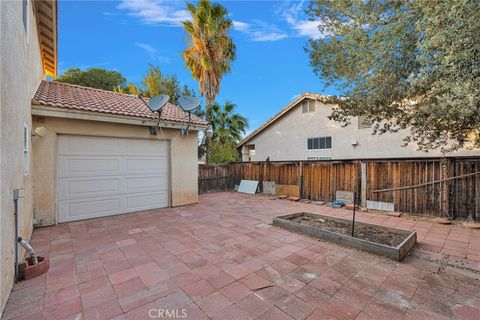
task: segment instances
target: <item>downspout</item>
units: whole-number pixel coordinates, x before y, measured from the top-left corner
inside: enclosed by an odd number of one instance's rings
[[[14,189],[13,192],[14,209],[15,225],[15,267],[15,279],[19,280],[19,257],[18,242],[17,244],[18,238],[19,223],[18,214],[18,201],[20,197],[20,189]]]

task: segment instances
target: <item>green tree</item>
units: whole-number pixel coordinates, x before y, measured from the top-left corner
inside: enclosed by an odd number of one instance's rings
[[[409,129],[410,133],[405,143],[416,142],[420,150],[440,148],[444,153],[472,144],[480,148],[480,27],[480,2],[472,0],[363,1],[331,0],[311,1],[308,11],[312,19],[319,22],[319,30],[325,37],[309,40],[307,47],[314,72],[325,80],[325,86],[334,85],[343,94],[343,98],[329,98],[326,102],[336,103],[340,107],[332,113],[331,118],[347,125],[351,116],[361,116],[374,122],[374,133],[395,132],[402,129]]]
[[[126,82],[125,78],[122,74],[117,71],[108,70],[100,68],[92,68],[84,70],[77,68],[69,68],[61,75],[56,79],[56,81],[84,86],[89,87],[112,91],[119,87],[124,87]]]
[[[132,83],[128,83],[125,87],[119,86],[114,90],[115,92],[120,93],[127,94],[138,95],[143,92],[139,89],[136,85]]]
[[[220,89],[220,85],[223,75],[231,71],[231,64],[235,57],[235,46],[229,35],[229,32],[233,26],[232,22],[228,17],[228,12],[224,7],[217,3],[212,3],[208,0],[200,0],[196,6],[187,2],[187,8],[191,17],[191,21],[184,21],[183,26],[189,38],[189,43],[188,47],[182,54],[186,67],[190,70],[193,77],[199,81],[199,91],[201,95],[206,97],[206,115],[208,121],[210,117],[210,105],[214,100]]]
[[[154,66],[150,65],[145,76],[143,78],[142,83],[145,89],[143,92],[144,96],[151,97],[161,94],[165,94],[169,96],[171,103],[176,104],[177,100],[180,95],[195,96],[195,92],[185,85],[182,87],[175,74],[171,75],[167,74],[163,74],[158,66]]]
[[[210,121],[214,132],[211,143],[211,149],[208,161],[210,163],[221,163],[239,160],[239,154],[236,148],[236,144],[245,132],[248,126],[248,120],[243,116],[235,112],[236,105],[226,101],[222,108],[217,102],[212,104]]]

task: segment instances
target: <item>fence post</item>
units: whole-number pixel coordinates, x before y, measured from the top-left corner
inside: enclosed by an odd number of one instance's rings
[[[458,218],[457,217],[456,211],[457,205],[456,188],[457,180],[451,180],[447,182],[448,198],[448,217],[454,219]],[[452,177],[456,176],[456,168],[455,159],[449,159],[447,163],[448,169],[448,177]]]
[[[301,160],[299,163],[299,168],[300,182],[299,191],[300,198],[305,198],[303,197],[304,189],[304,182],[303,167],[303,163]]]
[[[361,204],[360,204],[362,208],[367,208],[367,164],[361,160]]]

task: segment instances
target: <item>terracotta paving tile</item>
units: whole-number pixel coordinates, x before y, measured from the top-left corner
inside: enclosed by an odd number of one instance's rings
[[[45,307],[51,306],[71,299],[76,298],[80,296],[80,292],[77,286],[72,286],[70,287],[62,288],[57,290],[49,291],[46,293],[44,303]],[[28,293],[27,296],[28,298]]]
[[[252,319],[248,313],[235,305],[231,305],[225,309],[217,315],[213,317],[213,319],[224,320],[229,320],[227,319],[236,320],[250,320]]]
[[[202,279],[198,281],[190,284],[184,287],[185,292],[191,299],[196,300],[197,300],[208,295],[216,290],[207,280],[203,279]]]
[[[210,294],[205,297],[201,298],[196,302],[203,311],[210,317],[217,315],[227,308],[233,304],[225,296],[217,291]]]
[[[272,307],[272,305],[266,301],[259,295],[256,293],[252,293],[235,304],[245,311],[253,318],[258,318]]]
[[[82,312],[82,304],[80,299],[81,298],[78,297],[62,302],[58,304],[52,305],[44,308],[43,313],[43,319],[47,319],[51,320],[62,319],[68,316],[78,314]]]
[[[138,277],[131,279],[118,284],[113,285],[113,288],[117,297],[122,297],[145,288],[145,284],[141,281],[139,277]]]
[[[387,318],[393,320],[399,319],[403,319],[406,313],[399,308],[392,305],[378,300],[373,297],[366,306],[364,310],[367,314],[376,319],[385,319]]]
[[[242,299],[251,293],[250,289],[244,285],[239,281],[235,281],[221,288],[219,291],[225,296],[232,302],[235,303]]]
[[[272,216],[305,211],[340,217],[351,218],[351,211],[299,203],[270,200],[266,197],[231,193],[200,195],[200,202],[193,206],[148,211],[76,222],[34,230],[31,241],[39,252],[51,256],[51,267],[48,273],[37,278],[15,284],[1,319],[117,319],[147,319],[149,311],[187,313],[187,319],[310,319],[413,319],[478,319],[480,296],[477,279],[480,268],[480,230],[464,229],[454,225],[442,226],[426,221],[414,221],[407,218],[386,217],[370,213],[358,212],[358,220],[417,230],[419,245],[402,263],[293,233],[270,225]],[[440,261],[448,261],[448,268],[440,268]]]
[[[339,320],[348,320],[355,319],[358,314],[360,310],[335,298],[331,298],[330,300],[321,307],[321,310]]]
[[[309,304],[294,296],[291,296],[281,302],[278,306],[278,308],[286,313],[295,319],[300,320],[306,319],[316,308]]]
[[[342,285],[341,284],[323,277],[320,277],[310,282],[309,285],[321,291],[326,294],[331,296],[335,294],[340,287],[341,289]]]
[[[125,270],[110,274],[108,276],[112,285],[118,284],[132,279],[137,277],[137,274],[133,268],[130,268]]]
[[[83,319],[89,320],[111,319],[115,317],[124,314],[119,304],[117,299],[112,299],[114,300],[107,301],[100,304],[83,310]]]
[[[273,307],[263,314],[261,315],[261,319],[264,320],[292,320],[293,318],[289,316],[289,315],[275,307]]]

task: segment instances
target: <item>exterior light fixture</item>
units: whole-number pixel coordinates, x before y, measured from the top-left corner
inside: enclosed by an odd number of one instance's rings
[[[205,133],[208,138],[212,138],[213,136],[213,132],[214,134],[212,126],[209,124],[206,129]]]

